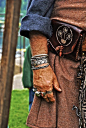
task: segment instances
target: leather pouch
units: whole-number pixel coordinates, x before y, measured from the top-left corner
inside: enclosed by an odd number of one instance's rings
[[[63,22],[53,19],[52,18],[51,24],[52,22],[53,32],[52,36],[48,41],[49,45],[48,46],[49,50],[54,53],[55,53],[60,56],[63,56],[69,59],[71,59],[75,61],[79,61],[81,57],[82,52],[81,47],[83,41],[85,36],[85,32],[81,29],[77,27]]]

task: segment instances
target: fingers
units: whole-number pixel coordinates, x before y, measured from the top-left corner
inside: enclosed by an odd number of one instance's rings
[[[48,91],[44,92],[39,91],[37,88],[33,88],[33,90],[35,93],[37,97],[38,97],[42,96],[47,102],[54,102],[55,101],[54,96],[52,91]]]
[[[53,93],[53,92],[49,94],[48,94],[47,98],[48,97],[50,102],[54,102],[55,100]]]
[[[59,88],[59,84],[56,77],[55,75],[53,85],[56,90],[60,92],[62,91],[60,87]]]
[[[49,100],[47,96],[47,93],[45,97],[43,97],[48,103],[49,101]]]
[[[54,102],[55,100],[54,95],[53,97],[53,92],[48,94],[47,94],[44,96],[42,97],[48,102]]]

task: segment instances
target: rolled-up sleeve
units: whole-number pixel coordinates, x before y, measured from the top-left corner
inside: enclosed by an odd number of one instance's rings
[[[28,3],[27,9],[27,13],[25,17],[22,19],[21,24],[20,33],[21,35],[27,37],[28,39],[29,35],[29,31],[35,30],[39,31],[48,37],[51,37],[52,33],[52,29],[50,17],[53,7],[55,0],[29,0]]]

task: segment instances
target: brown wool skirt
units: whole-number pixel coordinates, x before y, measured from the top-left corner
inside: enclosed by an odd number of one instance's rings
[[[77,73],[77,68],[79,64],[79,61],[78,63],[64,58],[60,58],[54,54],[50,52],[49,55],[50,60],[50,64],[57,77],[57,79],[62,90],[62,92],[60,93],[55,90],[52,91],[54,91],[54,95],[55,99],[56,99],[54,103],[47,103],[43,98],[39,98],[35,96],[34,99],[33,104],[27,119],[27,123],[26,123],[28,127],[35,128],[78,128],[78,116],[77,118],[75,110],[72,110],[73,105],[74,105],[78,106],[78,102],[79,86],[77,84],[77,79],[76,81]]]

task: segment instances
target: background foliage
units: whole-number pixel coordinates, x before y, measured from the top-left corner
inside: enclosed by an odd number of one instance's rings
[[[24,16],[26,13],[26,11],[28,0],[22,0],[21,9],[21,14],[22,12]],[[0,13],[5,13],[5,10],[6,0],[0,0]]]
[[[0,0],[0,13],[5,13],[5,10],[6,0]]]
[[[4,24],[4,20],[5,20],[5,15],[2,14],[5,14],[6,0],[0,0],[0,27],[3,27]],[[28,4],[28,0],[21,0],[21,10],[20,11],[21,14],[22,14],[20,18],[20,21],[19,21],[19,29],[21,24],[21,18],[23,18],[26,15],[27,5]],[[17,48],[20,48],[20,49],[23,48],[23,37],[18,36],[18,43],[17,43]],[[28,46],[28,39],[25,38],[25,49]],[[3,36],[3,31],[2,30],[0,30],[0,37],[2,37]],[[0,38],[0,49],[2,47],[2,38]],[[20,44],[21,41],[21,44]],[[1,28],[0,28],[1,29]],[[20,39],[21,38],[21,39]]]

